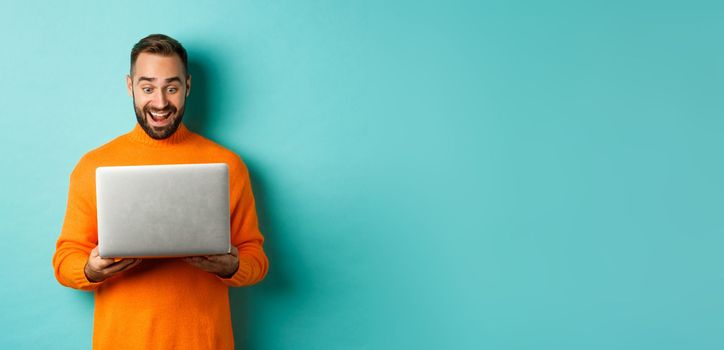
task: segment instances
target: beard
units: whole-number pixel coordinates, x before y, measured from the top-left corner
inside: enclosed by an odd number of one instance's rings
[[[169,103],[164,109],[157,109],[147,106],[140,108],[136,105],[135,98],[135,93],[133,96],[133,101],[134,109],[138,123],[148,136],[156,140],[161,140],[170,137],[178,128],[181,123],[185,110],[185,103],[179,111],[175,106]],[[166,118],[174,118],[170,124],[160,127],[151,126],[149,123],[147,118],[151,118],[150,111],[157,113],[164,113],[169,112],[169,116]]]

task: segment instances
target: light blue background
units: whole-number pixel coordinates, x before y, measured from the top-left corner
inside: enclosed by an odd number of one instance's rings
[[[716,1],[217,1],[72,2],[4,1],[0,7],[0,126],[1,238],[0,349],[73,349],[90,348],[93,295],[59,286],[52,275],[51,258],[63,219],[70,171],[86,152],[131,129],[136,121],[124,85],[131,45],[147,34],[161,32],[178,38],[190,52],[194,83],[187,120],[190,127],[242,155],[250,168],[272,268],[267,279],[255,287],[231,290],[237,347],[259,349],[724,349],[723,204],[724,187],[722,102],[724,75],[724,3]]]

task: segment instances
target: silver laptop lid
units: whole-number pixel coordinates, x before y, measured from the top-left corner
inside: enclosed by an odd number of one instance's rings
[[[228,166],[222,163],[190,164],[100,167],[96,169],[96,189],[99,253],[100,257],[165,257],[222,254],[230,252],[230,236]]]

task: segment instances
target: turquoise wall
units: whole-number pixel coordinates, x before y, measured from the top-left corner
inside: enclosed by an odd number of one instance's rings
[[[0,3],[0,128],[1,238],[0,349],[79,349],[91,347],[93,295],[59,286],[52,274],[51,259],[64,215],[69,175],[76,162],[86,152],[131,129],[135,120],[124,82],[131,45],[147,34],[161,32],[178,38],[189,50],[194,83],[187,120],[191,128],[241,154],[250,168],[272,270],[260,285],[231,291],[237,347],[261,349],[724,349],[724,281],[722,269],[724,186],[722,97],[724,93],[724,3],[716,1],[341,1],[76,2],[59,4],[26,0]]]

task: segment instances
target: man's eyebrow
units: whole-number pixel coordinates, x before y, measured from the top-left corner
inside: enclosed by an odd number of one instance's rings
[[[139,82],[143,81],[147,81],[152,82],[156,81],[156,78],[154,77],[150,77],[140,76],[137,81]],[[166,83],[176,82],[181,83],[182,81],[180,77],[176,76],[175,77],[167,78],[165,80]]]

